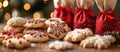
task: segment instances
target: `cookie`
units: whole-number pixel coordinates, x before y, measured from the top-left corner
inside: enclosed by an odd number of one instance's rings
[[[55,23],[57,21],[62,22],[60,21],[64,21],[62,19],[58,18],[51,18],[47,20],[46,19],[45,24],[48,25]]]
[[[51,42],[48,46],[49,48],[53,48],[57,50],[62,50],[69,49],[73,48],[73,44],[65,41],[54,41],[56,42]]]
[[[20,27],[24,25],[26,22],[26,20],[24,18],[20,17],[14,17],[12,18],[7,21],[7,25],[10,26],[16,26]]]
[[[90,29],[86,28],[84,29],[76,29],[67,33],[67,34],[64,38],[65,41],[73,42],[77,42],[81,41],[87,37],[88,36],[94,35],[93,34],[93,33]]]
[[[2,41],[2,43],[5,47],[10,48],[22,49],[26,47],[29,47],[31,44],[29,41],[23,38],[9,38],[11,39],[6,39]]]
[[[44,28],[45,24],[45,20],[47,19],[43,18],[37,18],[35,19],[31,19],[27,21],[27,22],[24,26],[28,28]]]
[[[28,30],[24,36],[23,37],[31,42],[35,43],[40,42],[45,42],[49,40],[49,39],[48,35],[44,32],[43,32],[40,30]]]
[[[25,28],[21,26],[21,27],[14,26],[14,27],[8,25],[4,27],[4,30],[16,30],[23,31],[24,29]]]
[[[66,23],[64,22],[57,21],[54,23],[49,25],[48,29],[47,30],[48,35],[52,38],[55,39],[63,39],[64,37],[67,33],[68,31],[69,33],[70,29]]]
[[[18,30],[7,30],[2,32],[1,31],[0,37],[3,37],[4,35],[5,39],[6,39],[14,37],[18,37],[18,38],[23,36],[23,34]]]
[[[87,47],[91,47],[92,45],[92,47],[100,49],[107,48],[113,43],[116,41],[115,37],[114,37],[111,35],[105,35],[103,36],[97,35],[95,36],[87,37],[86,39],[81,41],[80,46],[86,48]]]

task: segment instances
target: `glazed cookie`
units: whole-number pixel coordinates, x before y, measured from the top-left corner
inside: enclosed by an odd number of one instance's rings
[[[90,46],[100,49],[104,48],[108,48],[111,44],[115,42],[117,40],[111,35],[106,35],[102,36],[96,35],[97,36],[93,36],[86,38],[86,39],[81,41],[80,46],[85,48],[86,47],[90,47]]]
[[[7,23],[8,26],[20,26],[20,27],[24,25],[26,22],[26,20],[24,18],[20,17],[14,17],[10,19],[9,19]]]
[[[43,18],[35,18],[37,19],[32,19],[28,20],[26,24],[24,26],[28,28],[43,28],[45,25],[45,20],[47,19]]]
[[[66,41],[73,42],[77,42],[81,41],[87,37],[88,36],[94,35],[93,34],[93,33],[90,29],[86,28],[84,29],[76,29],[72,31],[68,32],[64,39]]]
[[[50,43],[48,46],[49,48],[53,48],[57,50],[62,50],[69,49],[73,48],[73,44],[65,41],[57,41]]]
[[[3,45],[8,48],[13,48],[22,49],[26,47],[29,47],[31,44],[29,41],[23,38],[9,38],[11,39],[6,39],[2,41]]]
[[[52,38],[55,39],[63,39],[66,34],[66,33],[70,31],[70,29],[66,23],[65,22],[61,22],[57,21],[54,23],[49,25],[49,26],[47,30],[48,35]]]
[[[28,30],[24,36],[22,37],[30,41],[31,42],[35,43],[40,42],[45,42],[49,40],[49,39],[48,35],[44,32],[43,32],[40,30]]]
[[[8,25],[4,27],[4,30],[16,30],[23,31],[24,29],[24,27],[20,26],[22,27],[13,26],[15,27],[9,26]]]
[[[16,30],[7,30],[2,32],[1,31],[0,37],[5,37],[5,39],[11,38],[14,37],[18,37],[18,38],[23,36],[23,35],[20,31]]]

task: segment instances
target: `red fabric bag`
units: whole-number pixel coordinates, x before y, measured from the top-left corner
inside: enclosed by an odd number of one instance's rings
[[[115,14],[113,10],[109,10],[111,11],[104,12],[100,12],[96,20],[96,34],[101,34],[102,36],[105,32],[109,31],[108,32],[116,31],[116,29],[115,29],[118,22],[118,20],[115,16]]]
[[[95,22],[96,18],[91,8],[94,4],[94,0],[76,0],[77,5],[75,14],[74,15],[74,29],[77,28],[82,28],[80,29],[89,28],[94,32],[95,32]]]
[[[71,8],[73,5],[75,0],[53,0],[54,2],[55,10],[53,12],[53,17],[56,18],[60,18],[66,22],[71,29],[73,29],[73,20],[74,14],[72,12],[72,8]]]
[[[93,13],[91,8],[86,9],[82,8],[76,7],[76,10],[74,18],[74,29],[77,28],[82,28],[80,29],[89,28],[94,32],[95,32],[95,18],[96,18],[94,14],[95,13]]]
[[[60,18],[66,22],[71,29],[73,25],[73,16],[72,9],[68,7],[64,8],[61,6],[59,6],[59,7],[55,9],[53,13],[53,17],[58,18]]]
[[[96,20],[96,34],[104,35],[106,32],[110,32],[108,33],[113,34],[111,33],[119,30],[115,28],[119,28],[117,27],[118,25],[118,18],[116,18],[114,10],[115,6],[117,2],[117,0],[95,0],[97,5],[100,10],[100,14],[99,12],[97,19]]]

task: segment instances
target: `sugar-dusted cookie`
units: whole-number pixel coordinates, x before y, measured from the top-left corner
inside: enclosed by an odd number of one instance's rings
[[[76,29],[72,31],[68,32],[64,39],[66,41],[73,42],[77,42],[81,41],[87,37],[88,36],[94,35],[93,34],[93,33],[90,29],[86,28],[84,29]]]
[[[24,18],[20,17],[14,17],[12,18],[7,21],[7,25],[10,26],[20,26],[20,27],[24,25],[26,22],[26,20]]]
[[[111,35],[105,35],[103,36],[97,35],[95,36],[87,37],[86,39],[81,41],[80,46],[85,48],[86,47],[91,47],[91,46],[99,49],[106,48],[107,48],[113,43],[116,41],[115,37],[114,37]]]
[[[56,42],[51,42],[48,46],[49,48],[53,48],[57,50],[62,50],[69,49],[73,48],[73,44],[65,41],[54,41]]]
[[[63,39],[66,34],[70,31],[70,29],[67,24],[63,21],[61,22],[62,21],[57,21],[51,24],[49,24],[49,26],[47,30],[48,35],[52,38],[55,39]]]
[[[40,42],[45,42],[49,40],[49,38],[47,34],[48,33],[43,32],[40,30],[29,30],[25,32],[27,33],[22,37],[30,41],[31,42],[35,43]]]
[[[4,28],[4,30],[16,30],[23,31],[24,29],[24,27],[20,26],[22,27],[16,26],[12,26],[6,25]]]
[[[35,18],[37,19],[32,19],[28,20],[26,24],[24,26],[28,28],[44,28],[46,19],[44,18]]]
[[[29,47],[31,44],[29,41],[23,38],[9,38],[11,39],[6,39],[2,41],[2,43],[5,47],[9,48],[13,48],[22,49],[26,47]]]

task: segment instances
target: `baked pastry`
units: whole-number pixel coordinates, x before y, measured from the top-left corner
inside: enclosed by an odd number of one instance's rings
[[[56,21],[60,21],[58,22],[64,21],[62,19],[58,18],[51,18],[47,20],[46,19],[45,24],[47,25],[54,24]]]
[[[6,39],[14,37],[18,37],[19,38],[23,36],[23,34],[18,30],[8,30],[1,32],[0,37],[5,37],[5,39]]]
[[[31,42],[35,43],[40,42],[45,42],[49,40],[49,39],[48,35],[44,32],[43,32],[40,30],[28,30],[24,36],[22,37],[30,41]]]
[[[7,21],[7,25],[10,26],[16,26],[20,27],[24,25],[26,22],[26,20],[24,18],[20,17],[14,17],[12,18]]]
[[[15,27],[7,25],[4,27],[4,30],[16,30],[23,31],[24,29],[24,27],[20,26],[22,27],[17,26],[13,26]]]
[[[13,48],[22,49],[26,47],[29,47],[31,44],[29,41],[23,38],[9,38],[11,39],[6,39],[2,41],[3,45],[7,47],[8,48]]]
[[[48,35],[52,38],[55,39],[63,39],[64,37],[67,33],[68,31],[69,33],[70,29],[67,24],[63,21],[62,22],[58,21],[55,22],[49,25],[48,29],[47,30]]]
[[[72,31],[68,32],[64,39],[66,41],[73,42],[77,42],[81,41],[87,37],[88,36],[94,35],[93,34],[92,30],[88,29],[90,28],[86,28],[84,29],[76,29]]]
[[[69,49],[73,48],[73,44],[65,41],[57,41],[50,43],[48,46],[49,48],[53,48],[57,50],[62,50]]]
[[[35,18],[37,19],[32,19],[28,20],[26,24],[24,26],[28,28],[43,28],[45,25],[45,20],[47,19],[43,18]]]
[[[115,37],[114,37],[111,35],[106,35],[102,36],[96,35],[98,36],[93,36],[89,37],[84,40],[81,41],[80,46],[85,48],[86,47],[90,47],[90,46],[100,49],[104,48],[108,48],[110,45],[116,41]]]

